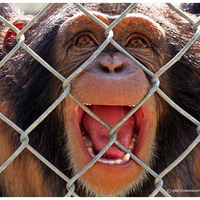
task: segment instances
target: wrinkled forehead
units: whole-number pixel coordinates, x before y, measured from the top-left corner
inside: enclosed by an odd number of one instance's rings
[[[157,23],[152,19],[144,15],[140,14],[129,14],[124,18],[116,25],[114,29],[113,28],[114,33],[121,34],[122,34],[127,31],[131,32],[140,33],[144,34],[144,35],[148,34],[152,39],[155,38],[160,38],[165,37],[165,32],[159,24]],[[85,14],[83,13],[79,13],[65,21],[60,28],[60,32],[65,31],[76,32],[76,30],[80,31],[89,30],[95,29],[95,31],[100,31],[105,32],[105,28],[109,26],[112,22],[116,20],[120,16],[111,16],[98,12],[90,12],[97,18],[102,22],[99,24]]]

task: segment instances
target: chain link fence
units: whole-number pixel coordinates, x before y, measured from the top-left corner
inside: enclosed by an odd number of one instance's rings
[[[24,43],[25,39],[24,33],[41,17],[51,8],[52,4],[48,4],[20,31],[14,26],[1,16],[0,17],[0,21],[17,33],[16,39],[18,44],[0,61],[0,67],[2,67],[15,53],[21,47],[26,50],[29,54],[48,70],[55,76],[63,82],[63,93],[39,118],[24,131],[1,113],[0,114],[0,118],[20,134],[21,145],[0,168],[0,173],[2,173],[17,156],[26,148],[66,182],[67,191],[66,196],[78,196],[75,192],[75,186],[74,184],[77,179],[97,162],[104,154],[111,145],[115,143],[116,145],[126,153],[130,153],[132,159],[142,167],[155,178],[155,189],[149,196],[155,196],[160,192],[165,196],[171,196],[163,187],[163,177],[168,173],[184,159],[194,148],[200,142],[200,122],[182,109],[167,96],[159,87],[159,77],[178,61],[200,36],[200,20],[196,22],[194,21],[188,16],[171,4],[166,4],[183,17],[193,25],[194,36],[191,38],[181,51],[155,74],[139,62],[127,52],[117,43],[113,39],[113,29],[133,8],[137,4],[132,4],[112,23],[108,26],[84,8],[81,4],[75,3],[78,8],[89,17],[105,29],[105,33],[106,39],[87,61],[82,64],[76,71],[67,78],[64,77],[60,74],[33,51]],[[119,122],[113,127],[110,126],[93,113],[84,105],[77,100],[70,92],[70,82],[92,62],[104,49],[109,43],[117,49],[138,64],[139,67],[147,74],[151,77],[152,87],[143,99]],[[108,144],[80,171],[71,178],[69,178],[48,161],[29,144],[29,133],[39,125],[68,95],[71,98],[86,112],[110,130],[109,134],[110,140]],[[116,140],[117,136],[116,130],[132,115],[148,100],[150,96],[155,93],[158,93],[163,99],[190,121],[196,125],[197,137],[187,149],[172,163],[163,171],[159,175],[140,160],[121,144]]]

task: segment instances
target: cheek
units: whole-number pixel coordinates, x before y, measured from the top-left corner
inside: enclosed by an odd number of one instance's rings
[[[138,158],[140,158],[144,163],[148,163],[154,157],[150,157],[152,152],[152,154],[154,154],[155,138],[157,125],[158,117],[159,109],[158,111],[156,99],[154,95],[152,95],[142,106],[144,110],[148,110],[148,117],[145,118],[145,122],[142,122],[149,125],[147,126],[143,126],[143,134],[140,134],[138,138],[138,149],[141,149],[137,152],[136,153]],[[144,153],[145,152],[147,153]]]

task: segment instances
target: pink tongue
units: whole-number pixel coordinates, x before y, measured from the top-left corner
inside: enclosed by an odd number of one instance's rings
[[[110,140],[109,135],[109,130],[104,126],[100,123],[98,122],[89,115],[86,112],[83,117],[83,125],[87,134],[88,134],[93,144],[93,149],[94,149],[96,153],[100,152]],[[118,106],[90,106],[91,111],[93,112],[112,127],[118,122],[130,111],[130,107]],[[129,146],[132,136],[135,123],[135,117],[131,116],[128,120],[121,125],[117,130],[117,139],[121,144],[127,148]],[[122,158],[123,157],[125,153],[121,150],[114,144],[106,151],[105,156],[116,159],[118,158]]]

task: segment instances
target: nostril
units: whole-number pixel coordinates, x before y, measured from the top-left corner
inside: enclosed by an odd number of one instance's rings
[[[100,65],[100,69],[104,72],[109,73],[110,71],[108,67],[103,65]]]
[[[100,64],[99,67],[101,70],[102,71],[108,73],[112,72],[119,73],[123,70],[124,66],[124,64],[119,65],[121,66],[113,67],[114,66],[111,67]]]
[[[118,73],[122,71],[123,69],[123,64],[119,66],[115,68],[114,67],[114,72]]]

